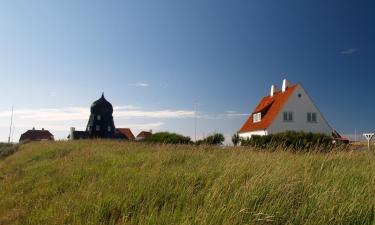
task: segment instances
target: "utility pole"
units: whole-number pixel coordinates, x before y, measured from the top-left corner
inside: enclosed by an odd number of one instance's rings
[[[14,143],[13,140],[14,142],[14,138],[15,126],[13,125],[12,135],[11,139],[11,143]]]
[[[194,141],[196,142],[197,127],[197,104],[195,101],[194,106],[194,118],[195,116],[194,121]]]
[[[12,132],[13,122],[13,113],[14,109],[12,105],[11,115],[11,119],[9,133],[8,140],[8,144],[10,144]]]

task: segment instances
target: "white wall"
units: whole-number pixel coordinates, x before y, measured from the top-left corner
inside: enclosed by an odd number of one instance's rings
[[[258,131],[253,131],[249,132],[239,133],[239,137],[244,139],[251,138],[253,134],[254,135],[257,135],[262,136],[267,135],[267,131],[265,130],[262,130]]]
[[[271,125],[268,129],[268,134],[271,134],[286,131],[299,131],[319,133],[323,133],[331,136],[332,129],[318,109],[314,104],[311,99],[301,85],[298,85],[293,93],[289,98],[288,102],[284,105],[283,109],[279,112],[277,116]],[[283,111],[293,112],[293,122],[283,122]],[[307,112],[313,112],[317,113],[317,122],[315,123],[307,122]],[[297,96],[301,93],[301,97]]]

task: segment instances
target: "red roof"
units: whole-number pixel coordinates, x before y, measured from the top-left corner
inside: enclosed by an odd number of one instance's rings
[[[129,128],[116,128],[116,131],[127,138],[129,140],[135,140],[135,137],[132,132]]]
[[[263,98],[245,123],[239,131],[240,132],[247,132],[251,131],[264,130],[268,128],[272,123],[282,109],[285,104],[298,85],[298,83],[287,88],[285,92],[279,91],[276,92],[273,97],[267,96]],[[261,111],[261,121],[256,123],[253,122],[253,114]]]
[[[152,132],[145,131],[141,131],[137,136],[137,138],[144,138],[152,135]]]

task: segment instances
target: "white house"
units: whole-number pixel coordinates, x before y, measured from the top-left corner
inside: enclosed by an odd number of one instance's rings
[[[287,80],[284,78],[282,85],[282,90],[277,90],[275,85],[271,85],[271,90],[269,95],[263,98],[245,123],[239,131],[240,138],[250,138],[254,135],[265,135],[288,131],[300,131],[326,134],[331,135],[336,132],[332,129],[322,114],[313,102],[311,98],[300,84],[289,85]]]

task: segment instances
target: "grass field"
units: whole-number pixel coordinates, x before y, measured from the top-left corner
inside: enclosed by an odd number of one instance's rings
[[[240,224],[375,224],[375,154],[366,151],[329,153],[325,154],[313,153],[309,154],[284,152],[261,152],[243,148],[227,148],[163,145],[151,145],[110,141],[75,141],[73,142],[46,142],[21,145],[16,153],[0,160],[0,224],[193,224],[201,225]]]

